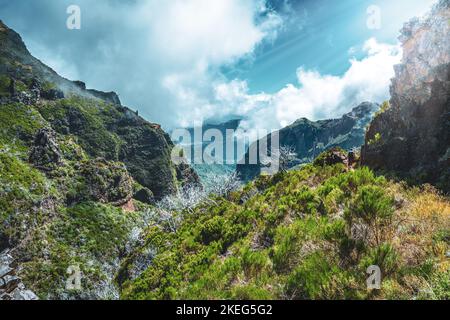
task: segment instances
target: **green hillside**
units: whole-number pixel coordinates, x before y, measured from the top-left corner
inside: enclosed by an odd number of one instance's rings
[[[167,224],[154,225],[147,230],[145,243],[140,252],[155,252],[154,257],[149,268],[133,281],[127,280],[127,270],[132,269],[139,252],[130,255],[117,279],[123,283],[122,298],[127,299],[431,299],[450,299],[450,279],[449,262],[446,258],[450,241],[450,202],[430,186],[411,188],[376,175],[367,168],[347,168],[344,164],[322,165],[331,153],[340,151],[332,151],[324,155],[313,165],[307,165],[301,169],[268,177],[263,176],[248,185],[241,191],[232,193],[226,198],[214,198],[194,209],[176,213],[182,218],[175,232],[170,232]],[[382,269],[382,290],[367,291],[366,268],[376,264]]]

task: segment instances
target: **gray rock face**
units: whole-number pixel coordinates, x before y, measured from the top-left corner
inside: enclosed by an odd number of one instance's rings
[[[0,255],[0,300],[38,300],[38,297],[31,291],[26,289],[20,278],[16,274],[17,270],[15,265],[14,260],[9,250],[4,250]]]
[[[34,144],[31,150],[29,160],[33,165],[42,170],[50,171],[57,165],[61,162],[62,158],[60,150],[56,140],[56,132],[49,128],[43,128],[38,131],[36,135],[34,140]]]
[[[403,59],[401,64],[395,67],[396,77],[392,80],[390,108],[376,117],[368,130],[365,144],[362,150],[362,163],[376,169],[393,172],[402,177],[408,177],[419,183],[426,182],[435,183],[446,191],[450,190],[450,58],[450,0],[441,0],[433,9],[430,14],[422,19],[415,19],[405,24],[400,38],[403,48]]]

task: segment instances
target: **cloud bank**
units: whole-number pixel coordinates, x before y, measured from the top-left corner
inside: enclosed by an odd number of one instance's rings
[[[286,26],[282,16],[270,9],[265,0],[147,0],[100,1],[78,0],[0,1],[0,11],[6,22],[13,21],[15,29],[24,35],[31,52],[67,78],[84,80],[89,87],[107,91],[117,91],[123,103],[139,111],[148,120],[161,123],[167,129],[183,126],[191,126],[202,119],[215,118],[219,119],[237,115],[247,119],[241,124],[245,128],[278,129],[302,117],[313,119],[337,117],[359,103],[366,100],[380,102],[388,97],[389,80],[393,75],[393,67],[400,59],[400,50],[395,46],[382,44],[373,39],[367,40],[363,49],[366,57],[360,60],[352,59],[350,68],[341,76],[323,75],[314,70],[307,70],[299,66],[297,73],[297,83],[287,84],[280,92],[251,94],[247,82],[239,79],[228,81],[220,71],[222,66],[231,66],[246,59],[250,61],[259,45],[275,39],[280,29]],[[71,31],[66,28],[66,7],[72,4],[80,5],[82,20],[81,31]]]
[[[389,98],[389,90],[390,80],[394,75],[393,66],[401,61],[401,48],[396,45],[380,44],[373,38],[366,41],[363,48],[366,57],[359,60],[351,58],[349,69],[341,76],[323,75],[313,70],[306,70],[301,67],[297,70],[297,84],[287,84],[282,90],[273,94],[250,94],[247,82],[238,80],[213,84],[214,90],[214,97],[213,102],[206,106],[200,100],[193,102],[192,107],[198,106],[196,113],[206,116],[216,117],[225,116],[231,114],[239,115],[245,118],[242,124],[243,128],[249,130],[253,128],[278,129],[286,126],[303,117],[313,120],[338,117],[364,101],[381,102]]]
[[[274,38],[282,22],[281,17],[267,8],[265,0],[173,0],[169,1],[153,0],[107,0],[103,1],[73,0],[10,1],[0,0],[1,17],[23,35],[32,53],[66,77],[85,81],[89,87],[107,91],[116,90],[125,104],[138,109],[149,120],[162,123],[167,129],[185,123],[186,114],[190,112],[190,102],[197,101],[202,96],[207,97],[212,91],[209,83],[221,78],[220,67],[244,59],[251,59],[255,48],[263,42]],[[81,8],[81,30],[66,30],[66,8],[73,3]]]

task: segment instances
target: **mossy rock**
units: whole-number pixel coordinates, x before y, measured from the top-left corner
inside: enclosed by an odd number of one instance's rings
[[[83,161],[76,165],[77,174],[73,183],[73,187],[68,191],[67,198],[68,203],[76,203],[86,201],[96,201],[102,203],[109,203],[118,206],[123,205],[131,199],[133,194],[133,180],[123,163],[109,162],[104,159],[99,159]]]

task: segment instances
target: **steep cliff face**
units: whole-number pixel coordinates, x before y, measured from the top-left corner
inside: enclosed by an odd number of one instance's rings
[[[176,191],[177,185],[195,177],[195,172],[189,172],[190,177],[177,175],[177,168],[172,162],[170,156],[173,144],[168,135],[157,125],[148,122],[126,107],[122,106],[119,98],[116,93],[86,89],[86,85],[80,81],[70,81],[60,76],[50,68],[31,55],[19,35],[0,21],[0,104],[5,105],[13,103],[23,104],[34,110],[45,120],[41,125],[52,127],[59,135],[76,137],[79,143],[89,156],[106,158],[106,160],[123,162],[135,180],[152,191],[157,200]],[[20,137],[26,145],[31,143],[32,135]]]
[[[348,150],[361,146],[364,142],[364,138],[366,126],[370,123],[374,114],[379,108],[378,104],[368,102],[364,102],[345,115],[338,119],[323,120],[314,122],[307,119],[300,119],[291,125],[279,131],[280,146],[286,146],[293,147],[296,153],[298,159],[291,164],[293,166],[304,163],[310,162],[322,152],[334,147],[339,147]],[[250,180],[260,174],[261,165],[257,164],[249,164],[247,160],[245,164],[238,164],[237,171],[243,180]],[[249,155],[247,153],[244,159],[248,159]]]
[[[20,36],[0,22],[0,259],[7,256],[8,262],[0,262],[0,299],[30,299],[39,298],[62,299],[82,298],[87,299],[118,297],[111,280],[125,247],[130,241],[130,235],[135,228],[140,228],[146,211],[151,209],[149,204],[177,191],[182,185],[198,181],[196,173],[187,165],[176,165],[171,161],[172,141],[159,125],[145,121],[134,112],[121,104],[117,94],[87,89],[83,82],[64,79],[29,53]],[[66,290],[68,266],[80,266],[83,276],[83,292]]]
[[[428,16],[422,19],[414,19],[406,24],[402,30],[400,39],[404,50],[402,63],[394,68],[396,75],[392,82],[390,107],[374,119],[367,133],[365,144],[362,150],[362,163],[376,169],[395,172],[402,177],[411,177],[418,182],[427,182],[436,183],[445,190],[450,190],[450,43],[450,0],[442,0],[434,7]]]

